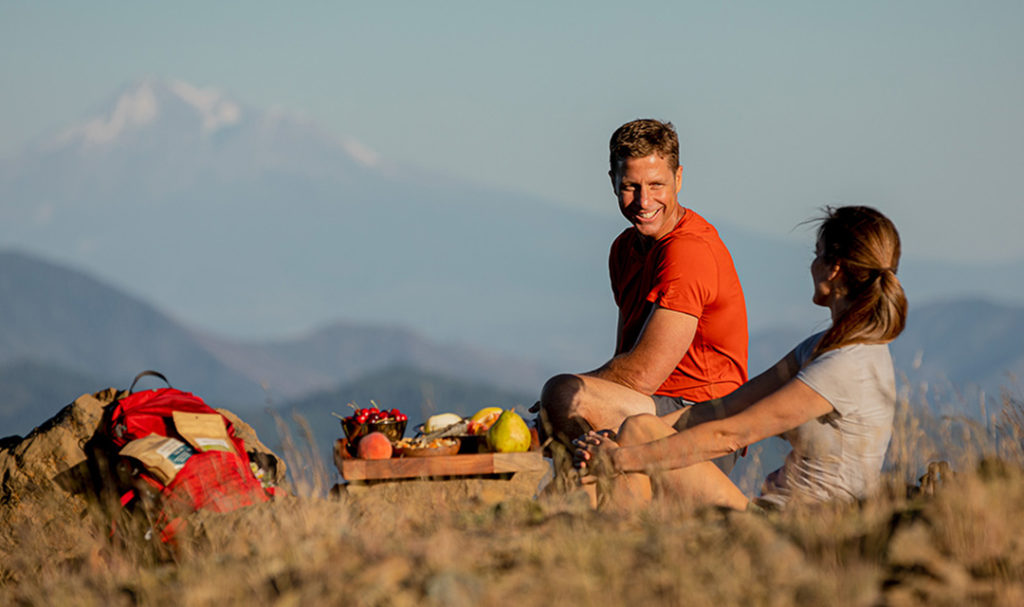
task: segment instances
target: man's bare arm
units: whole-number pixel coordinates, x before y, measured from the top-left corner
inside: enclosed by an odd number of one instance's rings
[[[656,306],[652,311],[634,347],[629,351],[616,356],[600,368],[585,374],[614,382],[646,395],[652,395],[666,380],[687,351],[696,331],[698,319],[688,314]]]

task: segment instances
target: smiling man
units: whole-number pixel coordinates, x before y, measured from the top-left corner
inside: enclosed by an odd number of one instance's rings
[[[730,254],[713,226],[691,209],[684,208],[677,200],[682,184],[678,137],[672,124],[654,120],[636,120],[617,128],[610,141],[610,178],[621,212],[631,225],[612,244],[609,261],[612,290],[619,312],[615,356],[599,368],[588,373],[557,375],[544,385],[539,403],[548,433],[566,444],[588,429],[616,429],[627,416],[639,413],[666,415],[697,402],[724,396],[746,382],[748,337],[745,301]],[[718,464],[724,468],[731,468],[732,459]]]

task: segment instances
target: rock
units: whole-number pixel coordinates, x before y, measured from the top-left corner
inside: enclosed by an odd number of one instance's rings
[[[88,468],[85,445],[97,433],[105,406],[114,400],[116,390],[109,389],[93,394],[84,394],[62,409],[53,417],[32,431],[29,435],[0,451],[0,505],[15,504],[27,493],[59,491],[79,496],[90,489],[91,479]]]

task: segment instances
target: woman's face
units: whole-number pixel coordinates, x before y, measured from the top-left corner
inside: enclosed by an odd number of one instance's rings
[[[820,240],[816,244],[816,255],[810,266],[810,270],[814,287],[812,301],[817,305],[829,307],[837,296],[836,289],[838,272],[838,264],[828,264],[823,257],[824,248]]]

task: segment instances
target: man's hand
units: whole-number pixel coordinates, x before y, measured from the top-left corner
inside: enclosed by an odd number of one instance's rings
[[[574,440],[572,444],[576,447],[573,457],[573,465],[584,475],[592,474],[599,477],[614,476],[615,472],[610,457],[610,452],[620,447],[614,440],[616,434],[610,430],[601,431],[592,431]]]
[[[656,306],[652,311],[634,347],[629,351],[615,357],[600,368],[587,374],[617,383],[648,396],[654,394],[666,380],[686,353],[696,331],[698,320],[695,316]]]

